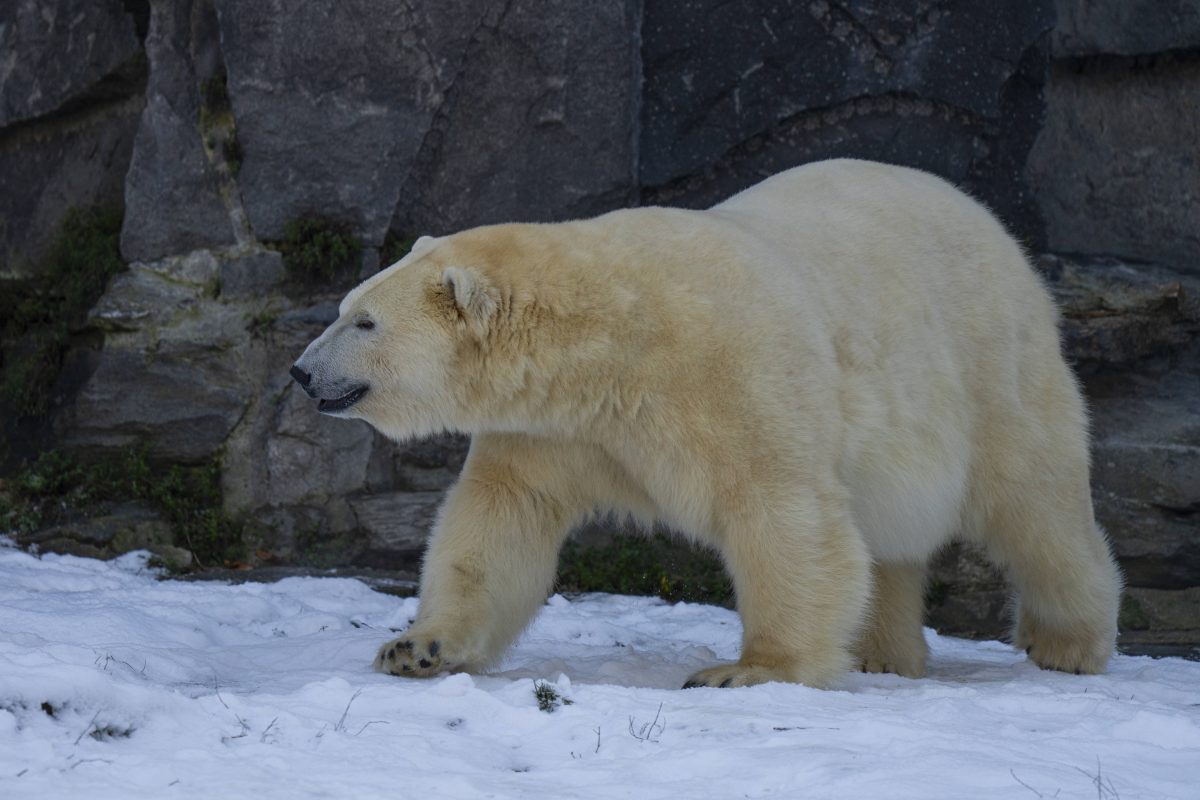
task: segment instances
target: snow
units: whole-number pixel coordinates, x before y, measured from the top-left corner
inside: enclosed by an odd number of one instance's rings
[[[0,545],[0,798],[119,798],[430,797],[449,798],[956,798],[1200,798],[1200,662],[1118,656],[1103,677],[1041,672],[1006,644],[967,642],[927,633],[933,651],[929,678],[914,681],[888,675],[849,675],[832,691],[778,683],[743,689],[676,689],[694,669],[736,657],[740,628],[735,613],[714,607],[621,596],[553,597],[504,662],[488,676],[450,675],[423,681],[382,676],[368,668],[376,648],[414,615],[418,601],[380,594],[351,579],[293,578],[266,585],[160,581],[139,553],[109,562],[51,555],[40,558]],[[538,709],[533,689],[540,678],[572,702],[547,713]]]

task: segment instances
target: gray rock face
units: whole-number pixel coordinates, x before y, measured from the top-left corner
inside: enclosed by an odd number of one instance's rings
[[[1036,222],[1028,208],[1020,168],[1039,119],[1038,86],[1045,57],[1042,43],[1053,22],[1053,9],[1047,0],[1021,0],[1019,11],[1010,4],[827,2],[780,4],[751,0],[730,3],[694,0],[685,4],[647,0],[643,30],[645,89],[642,117],[640,176],[643,187],[654,187],[645,199],[706,205],[785,167],[833,155],[871,158],[929,169],[973,188],[1023,232],[1036,234]]]
[[[1051,71],[1046,89],[1047,119],[1030,155],[1028,175],[1046,222],[1048,243],[1054,251],[1109,254],[1161,262],[1200,274],[1200,164],[1195,144],[1200,138],[1200,61],[1164,59],[1146,69],[1124,60],[1084,70],[1057,63]]]
[[[513,221],[552,221],[588,216],[631,204],[636,198],[635,142],[639,88],[637,30],[641,0],[596,0],[586,3],[517,1],[493,8],[453,66],[453,83],[422,142],[416,162],[400,196],[394,228],[415,233],[444,233],[479,224]]]
[[[413,5],[374,0],[321,4],[284,0],[266,4],[253,0],[217,0],[231,101],[245,158],[239,176],[243,203],[256,236],[266,240],[281,239],[288,220],[307,215],[330,216],[350,225],[373,247],[383,243],[403,182],[437,108],[441,107],[472,33],[488,9],[485,3],[454,2]]]
[[[1195,0],[1056,0],[1058,20],[1052,41],[1055,55],[1072,56],[1104,53],[1134,55],[1200,46],[1200,3]]]
[[[1142,264],[1133,264],[1109,257],[1087,259],[1044,256],[1037,262],[1057,299],[1062,317],[1061,327],[1066,355],[1082,369],[1093,369],[1100,365],[1125,367],[1187,345],[1200,337],[1200,278]]]
[[[201,251],[179,260],[168,269],[161,264],[138,264],[113,279],[108,289],[89,314],[89,323],[106,332],[135,332],[150,326],[169,326],[180,317],[195,311],[202,298],[203,287],[219,269],[216,259],[209,253]]]
[[[930,566],[926,595],[927,622],[943,634],[982,639],[1005,639],[1012,629],[1012,591],[1003,575],[990,563],[978,548],[957,542],[947,547],[934,558]]]
[[[141,50],[133,19],[120,0],[7,0],[0,8],[0,127],[41,116],[60,108],[63,104],[89,91],[136,56]]]
[[[145,106],[126,183],[125,194],[126,214],[121,240],[122,255],[129,260],[150,260],[199,248],[225,246],[236,242],[230,218],[220,194],[218,177],[205,152],[200,130],[201,102],[199,87],[202,78],[212,79],[211,75],[197,74],[196,64],[212,72],[215,29],[205,38],[205,28],[216,28],[211,6],[199,0],[172,0],[153,4],[146,48],[150,69]]]
[[[332,419],[316,413],[313,402],[297,386],[289,385],[278,408],[278,417],[273,434],[267,439],[268,496],[273,504],[287,505],[347,494],[366,486],[373,434],[367,423]]]
[[[270,250],[263,250],[221,262],[221,296],[231,298],[251,298],[278,289],[285,279],[285,270],[281,254]]]
[[[0,271],[24,277],[37,271],[70,208],[122,205],[124,176],[130,160],[133,138],[142,105],[140,94],[146,75],[134,21],[120,0],[11,0],[0,5]]]
[[[1200,586],[1177,590],[1161,590],[1138,588],[1127,588],[1122,608],[1120,645],[1123,652],[1140,652],[1152,655],[1187,655],[1193,659],[1200,657],[1200,629],[1196,628],[1200,616]]]
[[[244,154],[239,183],[249,221],[260,239],[280,239],[289,219],[318,214],[350,224],[369,246],[379,246],[393,220],[404,230],[441,231],[510,218],[561,218],[610,208],[632,198],[636,54],[631,0],[613,0],[584,4],[516,2],[500,3],[477,0],[413,5],[367,0],[324,6],[290,0],[268,5],[244,0],[221,0],[217,3],[234,113]]]
[[[175,340],[151,357],[136,348],[106,347],[98,368],[76,401],[75,424],[65,443],[76,449],[114,449],[144,444],[155,458],[187,463],[203,461],[218,451],[240,418],[249,400],[240,386],[236,365],[222,363],[220,346],[212,342]]]
[[[67,522],[44,529],[24,538],[26,542],[40,544],[59,538],[67,538],[100,547],[111,546],[123,533],[130,532],[133,536],[127,536],[143,546],[153,543],[171,543],[170,527],[160,514],[140,504],[130,503],[112,510],[104,515],[74,522]]]
[[[1130,585],[1171,589],[1200,585],[1200,438],[1200,348],[1193,347],[1138,367],[1135,371],[1101,372],[1087,379],[1093,420],[1093,482],[1098,518],[1108,531]]]
[[[219,450],[246,410],[251,392],[237,346],[245,331],[244,310],[207,303],[220,268],[212,254],[203,253],[150,266],[136,266],[115,280],[92,314],[92,324],[109,331],[95,371],[84,386],[63,422],[66,446],[82,450],[108,450],[140,444],[147,447],[150,455],[161,461],[189,463],[207,459]]]
[[[64,553],[86,557],[106,559],[136,550],[148,549],[172,567],[185,568],[192,564],[193,557],[190,551],[175,545],[172,527],[159,513],[138,503],[125,503],[102,515],[52,526],[19,539],[21,544],[34,546],[40,551]]]
[[[384,568],[408,567],[422,553],[439,506],[444,496],[443,492],[396,492],[387,494],[367,495],[351,498],[350,503],[359,526],[367,535],[366,547],[355,558],[355,563],[360,566]]]
[[[395,449],[395,468],[400,484],[408,489],[421,492],[446,490],[454,483],[462,469],[469,447],[469,438],[465,436],[444,434],[426,439],[404,443]]]
[[[129,165],[143,100],[136,94],[45,120],[32,121],[0,133],[0,269],[22,276],[35,272],[47,254],[69,209],[99,206],[121,207],[124,190],[124,176]]]

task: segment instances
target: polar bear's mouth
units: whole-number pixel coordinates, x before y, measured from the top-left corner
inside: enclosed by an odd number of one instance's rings
[[[368,391],[369,386],[363,385],[355,388],[339,397],[332,399],[321,399],[318,404],[318,411],[322,413],[334,413],[346,410],[359,401]]]

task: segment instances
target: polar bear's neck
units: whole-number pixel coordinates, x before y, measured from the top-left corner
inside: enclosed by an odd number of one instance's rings
[[[711,270],[689,271],[689,264],[720,259],[736,272],[738,260],[693,236],[698,212],[641,208],[634,212],[616,212],[591,220],[558,224],[498,226],[454,237],[460,257],[487,262],[500,286],[502,324],[492,342],[493,363],[475,374],[486,376],[487,385],[471,389],[489,395],[487,418],[476,420],[481,429],[520,430],[533,433],[608,429],[653,410],[667,395],[678,396],[680,382],[713,380],[733,370],[710,348],[696,348],[697,342],[723,336],[722,292],[738,282],[722,272],[713,279]],[[465,406],[480,408],[479,394]]]

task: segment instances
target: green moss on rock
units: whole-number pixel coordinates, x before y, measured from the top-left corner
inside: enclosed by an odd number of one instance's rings
[[[128,450],[99,461],[85,462],[59,451],[48,451],[0,485],[0,531],[23,535],[60,521],[61,517],[73,515],[93,516],[118,503],[137,499],[156,510],[171,525],[175,545],[191,552],[200,566],[228,564],[245,558],[243,526],[223,513],[220,483],[220,464],[216,459],[201,465],[153,465],[140,450]]]
[[[21,417],[36,417],[48,412],[50,391],[60,371],[72,330],[82,324],[88,311],[101,296],[110,278],[127,267],[120,257],[119,244],[122,214],[114,209],[72,210],[66,216],[47,262],[34,278],[13,282],[0,291],[0,401],[11,413]]]
[[[719,559],[709,551],[699,549],[660,533],[650,535],[616,534],[608,544],[595,547],[585,547],[573,541],[567,543],[560,558],[558,578],[558,591],[585,592],[597,591],[624,594],[658,596],[671,602],[683,601],[708,603],[732,607],[734,596],[732,585]]]
[[[290,278],[297,283],[309,286],[318,283],[328,283],[341,276],[357,277],[362,247],[360,241],[343,225],[327,219],[309,217],[290,221],[285,227],[283,240],[275,245],[282,255],[285,267]]]

